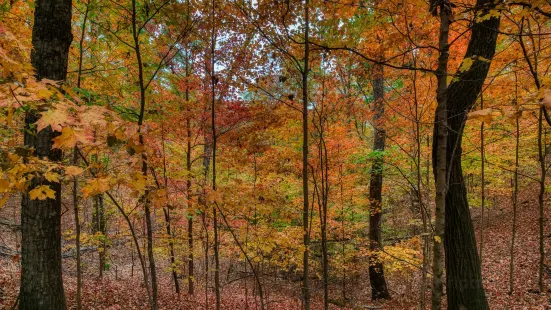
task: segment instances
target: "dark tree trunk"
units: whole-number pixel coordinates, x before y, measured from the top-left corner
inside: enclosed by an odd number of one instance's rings
[[[490,66],[490,60],[494,57],[500,19],[493,17],[473,24],[471,37],[465,57],[475,60],[469,70],[458,73],[453,82],[449,85],[447,94],[448,120],[449,127],[447,145],[448,171],[449,177],[446,197],[445,220],[446,218],[444,244],[446,253],[445,257],[446,275],[446,288],[449,310],[470,309],[489,309],[482,283],[480,261],[478,256],[474,230],[467,199],[467,194],[462,172],[461,159],[462,152],[461,148],[463,129],[468,111],[472,108],[480,93]],[[476,12],[484,16],[490,10],[495,8],[497,4],[490,0],[476,0]],[[437,147],[437,142],[433,146],[433,155]]]
[[[439,3],[440,26],[439,35],[439,51],[438,66],[436,74],[438,83],[437,92],[437,101],[436,120],[434,128],[436,128],[438,133],[434,137],[437,147],[434,152],[434,158],[433,162],[434,166],[435,182],[435,204],[433,254],[433,264],[432,269],[433,273],[431,297],[431,310],[440,310],[442,306],[443,279],[443,246],[442,241],[445,237],[445,200],[447,188],[447,143],[448,139],[447,108],[447,84],[449,52],[449,32],[451,9],[449,1],[443,1]]]
[[[311,295],[310,291],[309,274],[309,245],[310,241],[309,228],[309,198],[308,169],[308,152],[309,148],[308,141],[308,108],[309,100],[308,95],[309,61],[309,13],[309,0],[305,0],[304,7],[304,43],[304,66],[302,72],[302,133],[303,137],[302,154],[302,175],[303,207],[302,217],[303,225],[303,243],[304,247],[303,258],[303,276],[302,293],[304,309],[310,310],[310,299]]]
[[[101,278],[103,277],[103,271],[105,270],[106,260],[106,241],[107,237],[106,228],[106,221],[105,216],[104,199],[103,194],[100,194],[93,197],[94,201],[94,210],[93,225],[94,233],[101,233],[100,241],[101,247],[98,252],[99,256],[98,276]],[[94,160],[97,161],[97,159]]]
[[[370,220],[369,233],[370,245],[369,274],[373,300],[382,299],[389,299],[390,296],[384,274],[383,265],[378,256],[378,253],[381,249],[382,240],[381,233],[382,209],[382,198],[383,170],[384,161],[382,156],[385,146],[386,132],[383,125],[381,124],[384,113],[384,89],[383,70],[382,65],[375,65],[373,72],[375,78],[373,81],[373,106],[372,110],[375,114],[373,119],[374,133],[373,150],[376,154],[373,159],[369,189],[370,213]]]
[[[61,185],[37,178],[31,181],[29,191],[39,185],[49,185],[56,195],[55,199],[39,200],[31,200],[27,193],[22,195],[21,224],[22,241],[21,280],[19,309],[66,309],[66,304],[62,278],[61,251]],[[31,61],[36,71],[36,76],[39,80],[45,78],[61,81],[66,79],[69,47],[73,38],[71,31],[72,2],[68,0],[37,0],[36,3],[32,41],[33,47],[31,55]],[[63,158],[61,150],[52,150],[52,139],[55,135],[50,127],[44,129],[38,133],[33,125],[39,117],[35,112],[28,112],[25,118],[25,126],[24,143],[26,147],[34,148],[36,156],[42,158],[46,157],[52,161],[59,161]]]

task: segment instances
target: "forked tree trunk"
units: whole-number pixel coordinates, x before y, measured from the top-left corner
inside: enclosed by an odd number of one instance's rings
[[[44,309],[66,309],[66,303],[62,279],[61,244],[61,184],[49,182],[37,177],[30,182],[29,190],[41,185],[49,185],[51,189],[55,191],[55,199],[37,200],[31,200],[27,192],[23,194],[21,205],[21,226],[22,242],[20,298],[19,309],[39,310]],[[32,35],[33,48],[31,54],[31,61],[36,71],[36,76],[39,80],[45,78],[53,80],[62,81],[66,79],[69,47],[73,38],[71,30],[72,4],[71,0],[36,0],[35,5],[34,23]],[[39,118],[35,110],[26,113],[25,124],[24,143],[26,147],[35,149],[34,155],[56,162],[62,159],[62,150],[52,149],[52,139],[56,135],[49,126],[37,133],[33,125]]]

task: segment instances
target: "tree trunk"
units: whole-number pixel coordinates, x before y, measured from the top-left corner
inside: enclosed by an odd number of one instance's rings
[[[102,278],[103,276],[103,272],[105,269],[105,264],[106,258],[105,254],[106,248],[106,240],[107,236],[106,231],[106,225],[104,205],[104,198],[102,193],[93,197],[94,201],[94,212],[93,225],[94,233],[101,233],[101,238],[100,242],[102,247],[98,250],[99,258],[99,277]]]
[[[473,24],[471,38],[464,59],[472,59],[473,63],[469,70],[457,74],[447,91],[448,123],[447,159],[448,189],[446,197],[445,219],[446,217],[444,245],[446,252],[446,288],[449,310],[470,309],[489,309],[482,282],[480,262],[476,246],[475,234],[468,204],[465,184],[463,179],[461,158],[462,154],[461,142],[466,115],[478,98],[490,66],[490,62],[494,55],[500,21],[500,17],[491,17]],[[485,15],[497,5],[493,0],[477,0],[475,16]],[[437,142],[433,147],[433,156],[438,148]]]
[[[139,36],[139,32],[137,18],[137,7],[136,0],[132,0],[132,35],[134,44],[134,48],[138,69],[138,78],[140,94],[140,109],[138,121],[138,136],[140,146],[145,146],[143,130],[143,124],[145,115],[146,97],[146,86],[144,78],[144,65],[141,53]],[[151,306],[152,310],[158,310],[158,289],[156,267],[153,249],[153,231],[151,213],[151,203],[148,197],[149,192],[147,189],[141,199],[144,204],[144,208],[147,237],[147,251],[149,262],[151,281],[152,302]],[[142,167],[141,171],[144,179],[147,179],[148,163],[146,152],[142,152],[141,159],[142,163]]]
[[[448,41],[451,9],[449,1],[442,1],[439,5],[440,16],[439,51],[438,67],[436,73],[438,82],[437,91],[437,103],[436,120],[434,128],[436,128],[438,133],[432,138],[436,140],[438,146],[435,150],[435,156],[433,162],[434,167],[436,195],[435,196],[435,215],[433,249],[433,264],[432,269],[433,273],[431,299],[431,310],[437,310],[441,309],[442,294],[443,292],[443,244],[445,229],[445,200],[447,189],[447,184],[446,161],[447,151],[446,147],[448,136],[447,111],[447,83],[449,51],[449,45]]]
[[[21,205],[21,225],[22,243],[20,296],[19,309],[66,309],[66,303],[62,279],[61,248],[61,184],[49,182],[40,178],[34,178],[30,183],[29,190],[41,185],[48,185],[55,193],[55,199],[37,200],[31,200],[27,192],[23,194]],[[66,0],[37,0],[35,4],[34,23],[32,35],[33,48],[31,54],[31,61],[36,71],[36,76],[39,80],[45,78],[60,81],[66,80],[69,47],[73,38],[71,31],[72,1]],[[26,113],[25,122],[24,145],[29,148],[34,148],[36,156],[57,162],[62,160],[62,150],[52,149],[52,139],[56,135],[49,126],[37,133],[34,124],[40,117],[33,111]]]
[[[304,66],[302,72],[302,119],[303,135],[302,156],[303,210],[303,243],[304,247],[303,258],[303,278],[302,295],[305,310],[310,310],[310,304],[309,270],[309,244],[310,240],[309,231],[309,200],[308,177],[308,104],[308,85],[309,63],[309,0],[305,0],[304,7],[305,28],[304,37],[305,46],[304,47]]]
[[[373,81],[373,107],[374,117],[373,122],[374,130],[373,151],[375,154],[372,165],[369,192],[369,207],[370,215],[369,236],[370,242],[369,275],[373,300],[382,299],[389,299],[390,297],[385,278],[383,265],[378,256],[378,252],[382,249],[381,224],[382,220],[382,199],[383,167],[384,163],[383,154],[385,146],[386,132],[381,119],[384,115],[384,90],[383,69],[382,65],[376,64],[373,69],[374,80]]]
[[[212,14],[211,51],[211,122],[212,144],[212,190],[217,191],[216,182],[216,152],[217,148],[216,118],[216,105],[215,107],[216,99],[215,97],[216,93],[216,84],[218,80],[215,74],[215,70],[216,60],[215,56],[216,44],[216,31],[215,27],[216,23],[216,9],[215,0],[212,0]],[[219,247],[219,236],[217,212],[216,204],[212,206],[213,220],[214,240],[213,245],[215,264],[214,277],[215,284],[216,310],[220,310],[221,306],[220,281],[220,270]]]
[[[543,137],[543,111],[544,107],[541,107],[539,112],[538,125],[538,156],[540,167],[539,193],[538,196],[538,207],[539,215],[538,219],[539,233],[539,252],[538,277],[538,288],[540,293],[544,292],[544,286],[543,281],[545,252],[544,235],[544,225],[545,191],[546,169],[546,164],[545,160],[546,154],[546,148],[545,141]]]
[[[508,294],[511,295],[514,289],[514,284],[513,280],[514,276],[514,251],[516,235],[517,219],[518,195],[518,177],[519,161],[520,127],[519,120],[518,116],[515,120],[515,127],[516,131],[515,136],[515,164],[513,177],[512,182],[513,191],[512,196],[513,213],[512,222],[512,233],[510,251],[509,279],[509,289]],[[515,71],[515,102],[514,100],[515,107],[518,114],[518,86],[517,75]]]
[[[191,122],[189,114],[186,118],[187,149],[186,152],[186,168],[187,172],[186,181],[187,210],[187,217],[188,225],[187,229],[188,247],[188,295],[194,295],[194,256],[193,249],[194,251],[193,228],[193,217],[191,197],[191,170],[192,166],[191,155]],[[190,88],[186,87],[186,103],[189,104],[189,89]],[[186,76],[188,76],[188,61],[186,57]]]
[[[481,166],[481,218],[480,222],[479,243],[479,255],[481,264],[482,266],[483,258],[484,234],[484,222],[485,200],[485,158],[484,135],[484,122],[482,122],[480,126],[480,140],[481,138],[480,144]],[[482,93],[481,96],[481,109],[485,108],[484,107]]]

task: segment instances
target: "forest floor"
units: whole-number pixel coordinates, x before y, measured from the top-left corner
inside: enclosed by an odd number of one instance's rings
[[[485,224],[483,252],[483,275],[485,289],[491,309],[551,309],[551,269],[546,269],[544,294],[537,293],[539,248],[538,229],[538,210],[535,196],[526,195],[519,200],[517,241],[515,247],[514,293],[508,296],[509,280],[509,258],[511,238],[512,214],[510,203],[506,201],[496,203],[499,206],[486,209],[487,220]],[[147,297],[138,272],[132,277],[121,278],[109,271],[101,280],[90,274],[85,274],[84,278],[82,299],[83,309],[147,309]],[[393,299],[382,303],[374,303],[369,300],[370,291],[368,278],[356,279],[354,283],[349,283],[345,289],[348,298],[346,304],[342,304],[342,287],[332,287],[331,295],[335,297],[335,301],[331,304],[330,309],[418,309],[420,277],[418,273],[414,275],[388,275],[389,286]],[[204,286],[199,285],[193,298],[185,294],[177,297],[167,272],[160,272],[159,303],[161,309],[200,309],[213,308],[215,300],[211,291],[205,300]],[[10,309],[14,303],[17,295],[19,278],[18,260],[4,257],[0,259],[0,309]],[[281,280],[275,286],[271,285],[270,291],[266,292],[267,309],[300,309],[300,283]],[[260,309],[259,301],[253,295],[251,282],[245,290],[244,281],[236,281],[224,286],[222,292],[222,309]],[[64,259],[64,281],[69,309],[75,309],[76,282],[73,259]],[[313,309],[322,309],[322,295],[319,287],[314,287],[313,302]],[[545,235],[547,252],[551,252],[551,223],[546,220]],[[472,213],[478,239],[480,231],[480,209],[473,208]],[[430,287],[426,291],[427,309],[430,305]],[[551,267],[551,259],[545,262]],[[183,291],[188,287],[182,283]],[[250,306],[245,306],[247,299]]]

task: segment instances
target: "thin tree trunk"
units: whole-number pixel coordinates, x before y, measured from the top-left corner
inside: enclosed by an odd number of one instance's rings
[[[539,253],[538,280],[538,284],[539,292],[544,292],[543,287],[544,262],[545,256],[544,233],[544,213],[545,201],[544,203],[545,195],[545,188],[546,170],[545,159],[546,155],[545,142],[543,138],[543,111],[544,107],[541,107],[539,112],[538,125],[538,155],[540,166],[540,179],[539,181],[540,185],[538,199],[538,204],[539,216],[538,220],[539,228]]]
[[[29,191],[40,185],[48,185],[55,193],[55,199],[37,200],[31,200],[27,192],[23,194],[21,204],[21,226],[22,244],[21,267],[21,281],[19,299],[19,309],[58,309],[62,310],[66,309],[66,302],[62,278],[61,247],[61,184],[52,182],[36,177],[30,181]],[[32,34],[32,41],[31,62],[36,71],[36,77],[39,81],[44,78],[63,82],[66,78],[69,48],[73,38],[71,31],[72,3],[70,0],[36,0],[35,4],[34,23]],[[24,146],[34,149],[34,155],[40,158],[47,158],[54,163],[62,160],[62,150],[52,148],[52,138],[59,134],[54,133],[50,126],[37,133],[34,124],[39,118],[37,111],[27,111],[25,119]]]
[[[434,225],[435,229],[433,247],[433,260],[432,273],[433,271],[431,306],[431,310],[438,310],[442,308],[443,278],[443,268],[444,250],[443,245],[445,226],[445,200],[447,188],[447,173],[446,164],[448,131],[447,118],[447,84],[449,49],[449,43],[448,43],[451,8],[449,1],[441,1],[439,4],[440,22],[439,45],[439,55],[437,73],[438,86],[437,87],[437,103],[436,122],[435,126],[438,132],[435,137],[438,146],[435,153],[434,167],[436,192],[435,201],[435,221]]]
[[[216,126],[215,122],[216,118],[215,104],[216,100],[215,96],[216,92],[216,86],[217,80],[215,66],[216,35],[215,28],[216,21],[215,0],[212,0],[212,17],[211,48],[211,122],[212,144],[212,187],[213,191],[217,191],[216,184],[216,155],[217,145]],[[219,250],[219,244],[217,210],[215,206],[212,207],[213,217],[214,239],[214,253],[215,265],[214,276],[215,286],[216,310],[220,310],[221,305],[220,286],[220,273]]]
[[[180,287],[177,274],[176,267],[176,263],[174,247],[174,236],[171,225],[170,206],[163,207],[164,218],[165,217],[167,235],[169,239],[169,248],[170,256],[171,272],[173,280],[176,294],[180,295]],[[168,193],[168,181],[166,163],[166,151],[165,146],[164,125],[162,125],[161,130],[162,141],[163,161],[163,170],[164,188],[166,193],[166,197],[167,203],[169,198]],[[159,188],[159,184],[157,183],[157,184]]]
[[[78,190],[78,184],[77,177],[73,175],[73,194],[72,192],[75,228],[75,232],[76,254],[77,283],[76,294],[77,310],[79,310],[82,308],[81,301],[81,297],[82,279],[81,272],[80,237],[80,226],[79,213]],[[76,145],[73,152],[73,165],[78,165],[78,153]]]
[[[546,150],[545,141],[542,141],[543,125],[543,116],[547,114],[545,107],[541,107],[538,120],[538,158],[540,166],[540,173],[538,203],[539,216],[538,220],[539,228],[539,255],[540,253],[538,271],[538,288],[540,292],[543,292],[543,278],[545,254],[544,237],[544,224],[545,190],[546,168],[545,162]],[[519,39],[524,58],[528,65],[538,91],[541,87],[538,70],[538,63],[536,46],[533,46],[533,63],[530,58],[523,40],[522,34]],[[528,25],[528,34],[531,40],[532,46],[536,43],[529,24]],[[524,18],[521,20],[520,33],[523,34]]]
[[[130,220],[129,216],[127,215],[122,207],[114,198],[109,192],[106,192],[107,197],[109,197],[112,202],[123,216],[130,230],[131,236],[137,252],[141,267],[143,276],[144,283],[148,297],[148,300],[151,305],[153,303],[151,295],[146,265],[145,258],[140,249],[139,241],[135,232],[134,225]],[[77,151],[80,157],[87,167],[90,167],[90,164],[86,158],[82,153],[77,146]],[[92,176],[96,177],[94,170],[90,169]]]
[[[374,129],[373,146],[373,150],[376,154],[373,159],[369,189],[369,211],[370,215],[369,236],[370,241],[369,274],[372,296],[372,300],[385,299],[390,299],[390,295],[384,274],[384,267],[382,262],[379,257],[379,253],[382,249],[382,239],[381,232],[382,216],[383,212],[382,207],[382,192],[384,163],[383,154],[385,147],[386,131],[383,124],[384,110],[384,86],[383,69],[382,65],[376,64],[373,68],[373,73],[374,77],[373,84],[373,106],[372,110],[374,113],[373,125]]]
[[[429,253],[428,249],[430,248],[429,237],[430,236],[429,229],[429,218],[428,214],[429,210],[424,204],[421,186],[422,188],[421,162],[421,139],[419,107],[417,89],[417,71],[413,71],[413,87],[415,110],[414,129],[415,127],[415,146],[416,152],[415,156],[416,174],[416,186],[417,198],[421,215],[422,225],[423,229],[422,234],[422,255],[423,255],[420,291],[420,309],[425,310],[426,306],[426,298],[427,274],[429,266]],[[412,53],[414,63],[414,67],[416,64],[416,56]]]
[[[188,247],[188,295],[194,295],[194,256],[193,249],[194,251],[193,228],[193,217],[191,197],[191,171],[192,167],[191,154],[191,125],[190,114],[186,118],[186,132],[187,138],[186,161],[186,169],[187,173],[186,180],[187,212],[187,217],[188,225],[187,229]],[[189,105],[189,88],[186,87],[185,97],[187,105]],[[189,74],[188,67],[188,60],[186,57],[186,78]],[[187,112],[189,113],[189,108]]]
[[[480,262],[482,266],[483,258],[484,222],[485,200],[485,159],[484,136],[484,122],[482,122],[480,126],[480,144],[481,166],[481,219],[480,223],[479,246],[479,252]],[[484,107],[482,93],[481,96],[481,109],[485,108]]]
[[[78,192],[78,181],[76,176],[73,176],[73,204],[74,210],[75,232],[76,253],[77,275],[77,283],[76,294],[77,310],[81,310],[82,306],[81,301],[82,277],[82,271],[80,249],[80,229],[81,229],[79,217]],[[77,88],[81,88],[82,70],[84,47],[83,47],[89,10],[89,6],[87,3],[81,29],[81,35],[79,45],[79,59],[77,81]],[[78,149],[75,145],[73,152],[73,165],[78,165]]]
[[[138,121],[138,136],[140,145],[145,146],[143,131],[143,125],[145,113],[146,99],[146,88],[144,78],[142,55],[141,54],[137,18],[137,13],[136,0],[132,0],[132,34],[138,70],[138,78],[140,94],[140,109]],[[150,205],[150,201],[148,197],[148,192],[147,189],[143,197],[145,218],[147,235],[147,250],[150,270],[151,282],[152,302],[151,306],[152,310],[158,310],[158,290],[155,260],[153,250],[153,232]],[[141,171],[144,178],[147,178],[148,164],[146,152],[142,152],[142,167]]]
[[[303,210],[303,244],[304,248],[303,257],[303,279],[302,291],[304,307],[305,310],[310,310],[310,298],[309,275],[309,245],[310,241],[309,230],[309,200],[308,177],[308,104],[309,106],[308,89],[309,61],[309,0],[305,0],[304,7],[304,18],[305,22],[304,39],[304,66],[302,72],[302,119],[303,135],[302,156]]]
[[[513,292],[514,288],[513,276],[514,278],[514,250],[516,235],[517,216],[518,198],[518,179],[519,157],[520,127],[518,114],[515,120],[516,129],[515,140],[515,165],[513,178],[512,182],[513,188],[512,199],[513,209],[512,228],[512,232],[510,252],[509,279],[509,289],[508,293],[510,296]],[[515,107],[518,113],[518,92],[517,75],[515,71]]]

